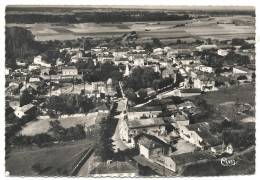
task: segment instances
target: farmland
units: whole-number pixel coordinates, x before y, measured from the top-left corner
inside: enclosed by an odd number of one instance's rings
[[[228,17],[216,17],[177,21],[167,21],[145,22],[128,22],[106,23],[88,23],[68,24],[46,23],[24,24],[13,24],[11,23],[6,25],[7,27],[14,26],[19,26],[24,27],[29,30],[35,35],[35,39],[39,41],[44,41],[57,39],[58,40],[68,40],[83,37],[108,38],[120,36],[128,32],[135,31],[138,33],[139,39],[146,38],[159,38],[163,40],[186,39],[192,40],[210,38],[222,40],[225,39],[229,39],[241,37],[245,38],[254,37],[255,33],[254,23],[255,25],[254,17],[250,16],[232,16]]]
[[[21,149],[15,149],[11,151],[6,160],[6,169],[10,174],[12,176],[16,176],[20,175],[25,176],[35,176],[39,175],[44,176],[42,175],[49,176],[47,175],[57,176],[68,175],[72,170],[85,153],[91,146],[91,140],[81,140],[83,141],[71,142],[57,145],[53,145],[49,147],[40,148],[36,147],[28,147]]]

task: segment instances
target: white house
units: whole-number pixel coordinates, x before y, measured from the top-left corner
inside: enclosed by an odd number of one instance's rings
[[[10,74],[10,70],[12,69],[5,67],[5,75],[9,75]]]
[[[134,65],[137,66],[144,66],[144,62],[145,62],[144,58],[137,58],[132,61],[134,61]]]
[[[198,65],[200,66],[195,67],[195,69],[203,72],[212,73],[213,72],[213,68],[208,66],[202,65]]]
[[[30,77],[29,81],[30,83],[35,82],[40,82],[41,81],[39,77]]]
[[[76,67],[74,66],[65,66],[67,67],[63,67],[62,70],[62,75],[65,76],[74,76],[78,75],[78,71]]]
[[[218,49],[217,54],[221,56],[226,56],[229,52],[231,50],[227,49]]]
[[[28,66],[28,70],[30,71],[40,69],[41,66],[38,64],[32,64]]]
[[[211,44],[213,45],[201,45],[195,48],[199,51],[208,50],[213,49],[217,49],[217,45]]]
[[[157,158],[158,156],[163,155],[168,155],[171,151],[170,146],[154,136],[149,135],[145,134],[141,135],[137,138],[137,144],[139,148],[140,155],[144,156],[147,159],[153,160]]]
[[[42,59],[44,58],[40,55],[39,55],[35,57],[34,56],[34,60],[33,63],[36,64],[40,65],[41,66],[47,67],[51,67],[51,64],[46,62],[46,61]]]
[[[200,90],[203,91],[209,91],[214,90],[216,89],[215,85],[215,81],[214,78],[205,76],[203,75],[199,75],[198,77],[193,80],[193,84],[194,88],[202,89]]]
[[[28,105],[25,105],[21,107],[16,108],[16,111],[15,109],[14,113],[17,117],[21,118],[25,115],[31,112],[36,109],[35,105],[31,104],[26,104]]]
[[[158,116],[162,111],[160,106],[147,106],[145,107],[132,107],[128,109],[128,114],[127,112],[128,118],[128,119],[132,119],[147,118],[154,118]]]

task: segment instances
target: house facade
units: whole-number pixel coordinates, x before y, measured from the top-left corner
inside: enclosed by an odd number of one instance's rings
[[[68,67],[63,67],[62,70],[62,75],[65,76],[74,76],[78,75],[78,71],[76,67],[74,66],[66,66]]]

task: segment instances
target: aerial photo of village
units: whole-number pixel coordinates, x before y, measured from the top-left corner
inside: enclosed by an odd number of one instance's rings
[[[162,7],[148,6],[6,6],[5,19],[5,45],[6,49],[5,70],[5,175],[10,176],[59,176],[94,177],[150,177],[249,175],[255,172],[255,7],[237,6],[228,7],[206,6],[180,7],[168,6]]]

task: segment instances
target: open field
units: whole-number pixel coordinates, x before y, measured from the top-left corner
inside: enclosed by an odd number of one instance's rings
[[[6,160],[6,171],[9,171],[10,175],[15,176],[38,176],[36,175],[46,176],[50,175],[55,176],[68,175],[84,154],[86,150],[88,150],[91,146],[91,141],[87,140],[83,140],[81,141],[71,142],[63,144],[55,145],[49,147],[39,148],[35,147],[25,148],[21,150],[12,150],[10,154],[8,154],[8,158]]]
[[[27,123],[19,133],[19,134],[24,135],[26,135],[30,136],[42,133],[47,133],[50,127],[50,122],[55,120],[57,120],[53,118],[49,118],[47,119],[41,119]],[[79,124],[87,126],[90,126],[95,124],[98,113],[96,112],[92,113],[90,113],[85,116],[77,117],[68,117],[60,118],[56,119],[59,120],[61,124],[64,128],[68,128],[76,125]]]
[[[223,117],[228,117],[226,118],[234,119],[238,122],[244,118],[245,118],[245,115],[236,113],[240,109],[233,105],[237,102],[240,104],[249,104],[253,107],[255,107],[255,84],[244,84],[242,85],[229,87],[220,89],[217,91],[206,92],[205,94],[201,94],[200,96],[189,97],[190,100],[195,102],[203,111],[206,110],[205,112],[211,112],[205,116],[197,118],[196,118],[195,122],[212,122],[212,120],[223,120]],[[208,104],[207,108],[198,104],[198,99],[202,100],[203,98],[207,103]],[[249,116],[254,116],[254,108],[250,111],[251,115]]]
[[[221,89],[218,91],[211,92],[207,92],[206,94],[201,95],[201,98],[205,99],[208,103],[216,106],[222,103],[233,101],[238,101],[241,103],[248,103],[252,105],[253,107],[255,104],[255,84],[245,84],[243,85],[235,86],[228,88]]]
[[[75,84],[73,89],[73,85],[69,83],[67,84],[62,84],[64,85],[60,88],[56,90],[54,90],[50,93],[53,95],[59,95],[63,93],[64,94],[80,94],[83,89],[84,91],[84,83],[79,84]],[[85,83],[85,89],[92,89],[92,85],[87,83]]]
[[[140,38],[147,37],[153,38],[170,39],[195,38],[193,39],[209,38],[209,37],[222,40],[228,38],[226,39],[238,38],[242,36],[244,38],[251,37],[255,37],[255,28],[254,26],[255,22],[254,17],[248,16],[231,16],[229,17],[218,17],[206,18],[182,21],[168,21],[146,22],[134,22],[112,23],[90,23],[70,24],[62,25],[55,23],[19,24],[8,24],[5,26],[19,26],[24,27],[31,31],[36,36],[36,40],[43,41],[56,39],[59,40],[66,40],[73,39],[81,37],[93,37],[98,38],[122,36],[124,34],[132,31],[136,31]],[[239,25],[231,24],[226,24],[234,22],[240,23]]]

